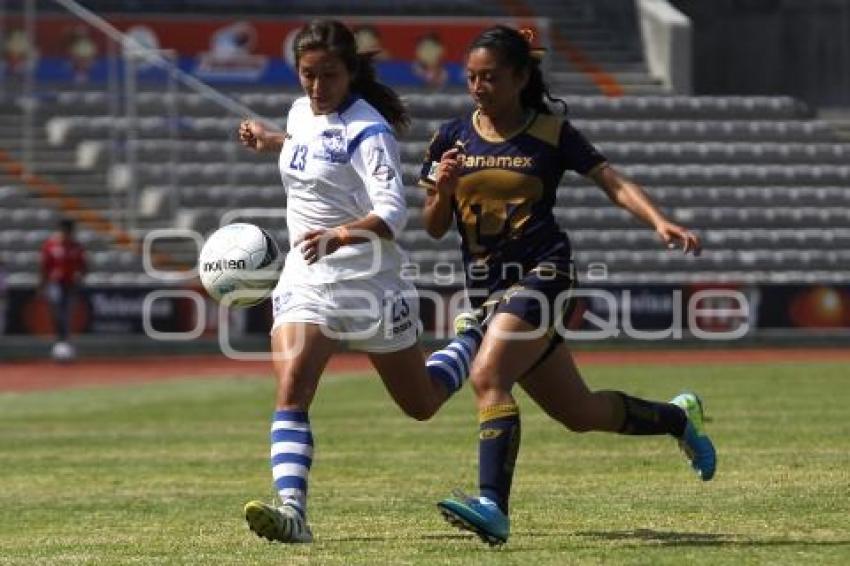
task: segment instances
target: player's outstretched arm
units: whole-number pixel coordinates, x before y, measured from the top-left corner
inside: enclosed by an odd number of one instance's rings
[[[238,139],[243,146],[258,152],[280,152],[285,142],[286,134],[282,132],[273,131],[269,129],[258,120],[245,120],[241,121],[238,131]]]
[[[701,243],[699,237],[691,231],[668,220],[663,214],[653,203],[648,195],[642,190],[640,186],[619,173],[611,166],[606,164],[591,172],[589,176],[607,195],[612,202],[625,209],[652,227],[662,241],[668,248],[681,247],[685,253],[692,252],[697,256],[701,250]]]

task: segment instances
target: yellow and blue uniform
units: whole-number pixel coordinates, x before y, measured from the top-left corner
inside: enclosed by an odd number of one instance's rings
[[[478,130],[474,114],[444,124],[433,138],[421,176],[421,185],[434,191],[438,164],[445,151],[457,147],[462,158],[458,185],[452,198],[452,208],[462,239],[467,291],[477,316],[486,319],[494,312],[514,314],[548,339],[548,347],[519,379],[525,378],[562,344],[557,322],[567,323],[574,305],[569,292],[576,283],[568,236],[557,224],[553,213],[559,181],[568,168],[586,176],[606,165],[606,158],[563,117],[542,114],[532,115],[524,126],[504,139],[489,139]],[[506,543],[510,530],[508,503],[521,434],[519,407],[513,400],[479,410],[479,497],[471,497],[461,494],[438,502],[439,511],[450,524],[474,533],[491,546]],[[648,401],[614,391],[607,393],[616,421],[621,413],[621,434],[670,434],[677,438],[703,481],[712,478],[717,463],[714,447],[702,429],[702,406],[695,394],[680,395],[671,404]]]
[[[434,189],[437,166],[444,152],[455,147],[459,149],[461,165],[458,185],[452,201],[453,212],[461,235],[467,289],[474,308],[495,307],[500,312],[511,312],[536,327],[542,323],[552,326],[555,316],[565,316],[564,309],[555,312],[558,294],[576,284],[568,235],[558,227],[553,211],[558,184],[567,169],[586,176],[606,163],[606,159],[565,117],[539,113],[532,115],[520,129],[504,138],[487,137],[477,128],[477,111],[443,124],[432,139],[422,168],[420,185]]]

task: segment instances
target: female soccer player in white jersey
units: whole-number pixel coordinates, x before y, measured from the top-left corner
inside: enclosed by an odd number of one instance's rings
[[[456,340],[426,360],[417,342],[418,313],[415,287],[400,277],[403,254],[393,239],[405,225],[406,215],[398,146],[392,126],[405,127],[409,119],[396,93],[376,81],[370,57],[357,54],[354,35],[339,22],[320,20],[306,25],[295,37],[294,50],[298,75],[306,96],[296,100],[289,111],[286,134],[268,131],[259,122],[243,121],[238,132],[243,145],[264,152],[279,152],[279,166],[287,197],[287,222],[291,245],[280,281],[273,295],[274,322],[271,334],[278,384],[275,412],[271,428],[271,465],[280,506],[251,501],[245,507],[246,521],[257,535],[282,542],[308,542],[313,539],[306,520],[307,479],[314,447],[307,413],[326,363],[343,338],[352,349],[366,351],[393,399],[406,414],[421,421],[430,417],[463,384],[482,336],[472,317],[462,319]]]

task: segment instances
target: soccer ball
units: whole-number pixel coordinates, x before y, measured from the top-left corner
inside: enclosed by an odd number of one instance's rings
[[[283,262],[283,257],[278,246],[270,235],[264,230],[252,224],[244,223],[235,223],[221,227],[209,236],[203,246],[199,256],[198,269],[201,282],[207,292],[212,298],[229,306],[243,308],[258,304],[268,296],[277,283]]]

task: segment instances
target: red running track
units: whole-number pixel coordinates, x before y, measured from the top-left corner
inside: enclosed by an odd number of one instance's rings
[[[63,365],[48,361],[33,361],[0,363],[0,392],[22,392],[108,384],[113,385],[195,377],[243,377],[272,376],[272,363],[265,361],[239,361],[220,356],[189,357],[189,356],[83,360]],[[689,350],[599,351],[574,353],[578,365],[654,365],[780,363],[807,362],[850,362],[850,350],[821,348],[799,349],[777,349]],[[371,369],[368,358],[363,354],[344,353],[333,356],[328,368],[328,372],[367,371]]]

